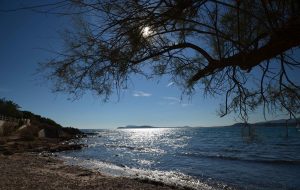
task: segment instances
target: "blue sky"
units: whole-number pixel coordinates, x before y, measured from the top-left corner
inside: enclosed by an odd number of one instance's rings
[[[39,62],[44,62],[54,56],[44,49],[54,50],[58,50],[62,48],[62,42],[59,32],[62,32],[68,26],[70,22],[69,18],[55,15],[49,15],[31,12],[32,11],[17,11],[19,12],[0,13],[0,98],[4,98],[12,100],[19,104],[23,110],[27,110],[53,119],[64,126],[71,126],[81,128],[114,128],[131,124],[140,125],[150,125],[166,127],[189,125],[190,126],[211,126],[232,124],[236,122],[233,115],[228,116],[223,118],[219,118],[216,113],[221,99],[204,98],[200,91],[191,98],[185,97],[180,101],[181,91],[166,78],[159,80],[152,80],[148,81],[141,77],[137,76],[132,76],[132,82],[129,89],[121,93],[119,101],[115,95],[107,102],[103,103],[100,98],[88,93],[78,100],[69,100],[69,96],[65,94],[56,94],[51,92],[51,84],[47,83],[35,75],[36,70]],[[0,2],[1,9],[8,9],[21,6],[20,1],[13,1],[5,0]],[[251,116],[250,121],[259,121],[264,120],[260,111]],[[36,3],[40,1],[34,1],[31,3]]]

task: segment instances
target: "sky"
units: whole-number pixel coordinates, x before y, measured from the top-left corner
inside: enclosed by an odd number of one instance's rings
[[[221,98],[212,98],[206,97],[199,91],[192,97],[183,97],[181,100],[181,90],[176,87],[172,82],[166,78],[159,80],[147,80],[138,76],[133,76],[131,84],[129,89],[121,93],[119,100],[115,95],[107,102],[102,102],[100,98],[87,92],[81,99],[73,100],[69,95],[51,92],[51,82],[46,82],[36,74],[39,63],[47,61],[55,56],[47,50],[59,50],[63,48],[63,43],[60,33],[71,24],[70,17],[37,13],[27,10],[14,12],[0,12],[0,98],[4,98],[15,102],[20,105],[22,110],[27,110],[43,116],[48,117],[65,126],[70,126],[84,129],[99,128],[115,128],[128,125],[151,125],[159,127],[194,126],[220,126],[229,125],[236,122],[234,114],[221,118],[217,115],[217,110],[222,100]],[[0,3],[0,9],[11,9],[23,6],[22,1],[1,0]],[[251,115],[250,122],[260,121],[264,120],[261,111]],[[26,1],[26,5],[39,3],[39,1]]]

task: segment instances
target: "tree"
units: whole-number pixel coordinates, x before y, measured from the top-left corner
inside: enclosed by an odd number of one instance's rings
[[[11,117],[18,118],[22,117],[22,113],[19,110],[21,107],[17,104],[12,101],[4,99],[5,98],[1,98],[0,101],[0,115]]]
[[[166,75],[183,89],[183,94],[191,94],[202,87],[205,95],[224,95],[224,103],[220,108],[220,115],[223,116],[233,112],[237,113],[242,119],[247,120],[249,112],[253,111],[263,106],[264,112],[285,111],[294,117],[299,114],[300,106],[300,90],[299,81],[293,78],[293,73],[299,72],[300,63],[296,54],[300,45],[300,3],[296,0],[232,0],[226,1],[216,0],[102,0],[76,0],[68,2],[68,14],[77,15],[77,28],[68,32],[65,37],[66,51],[57,53],[61,56],[42,65],[48,76],[54,83],[55,90],[67,92],[76,96],[87,90],[95,92],[106,100],[114,92],[127,87],[127,82],[132,74],[141,74],[148,78]],[[150,74],[148,68],[152,69]]]

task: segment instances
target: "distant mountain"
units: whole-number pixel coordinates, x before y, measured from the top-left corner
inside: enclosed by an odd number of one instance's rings
[[[254,126],[262,126],[269,127],[284,126],[286,125],[286,121],[287,122],[289,126],[296,126],[297,124],[297,120],[299,123],[300,119],[300,118],[296,118],[298,119],[288,119],[290,120],[283,119],[267,121],[260,122],[254,123],[249,124],[249,125]],[[242,123],[236,123],[234,124],[227,127],[242,127],[246,124]]]
[[[129,129],[144,128],[156,128],[156,127],[145,125],[140,126],[132,125],[128,125],[124,127],[119,127],[116,129]]]
[[[300,118],[296,118],[298,119],[288,119],[290,120],[283,119],[267,121],[252,123],[247,124],[251,126],[255,126],[274,127],[285,126],[287,121],[289,126],[297,126],[297,121],[300,122]],[[141,126],[135,125],[128,125],[124,127],[119,127],[116,129],[137,129],[154,128],[193,128],[189,126],[167,127],[156,127],[148,125],[139,125]],[[227,126],[224,127],[244,127],[245,124],[243,123],[235,123],[235,124]]]
[[[193,128],[190,126],[180,126],[178,127],[173,127],[176,128]]]

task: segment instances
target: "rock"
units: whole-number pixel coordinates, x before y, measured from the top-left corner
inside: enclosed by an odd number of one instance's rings
[[[38,133],[38,137],[41,138],[57,138],[70,139],[75,137],[77,133],[79,132],[74,129],[70,128],[64,128],[50,127],[46,127],[48,128],[41,129]]]
[[[38,137],[41,138],[45,138],[46,136],[45,130],[43,129],[38,132]]]
[[[59,144],[61,145],[56,145],[52,147],[50,147],[49,151],[52,152],[57,152],[71,150],[77,150],[82,148],[82,145],[78,144],[73,144],[69,145],[63,144]]]
[[[125,168],[127,167],[123,164],[118,165],[123,168]]]
[[[70,127],[66,127],[62,128],[62,131],[67,134],[74,136],[78,135],[82,135],[83,134],[79,129]]]
[[[73,136],[70,134],[64,131],[60,131],[59,133],[59,137],[65,139],[71,139]]]
[[[34,140],[35,137],[34,132],[34,131],[31,126],[24,125],[22,126],[17,130],[17,134],[23,139],[21,140],[30,141]]]
[[[14,142],[22,140],[22,136],[21,138],[20,135],[16,134],[14,135],[12,135],[7,138],[7,141],[12,142]]]
[[[9,150],[5,150],[1,153],[4,153],[2,154],[8,156],[14,154],[12,151]]]
[[[18,131],[26,130],[28,127],[27,125],[22,125],[19,129],[18,127]]]
[[[18,124],[14,122],[2,121],[1,120],[0,127],[0,136],[7,136],[14,132],[17,125]]]
[[[3,125],[0,125],[0,136],[4,136],[4,129]]]
[[[39,131],[38,133],[38,137],[41,138],[59,138],[60,134],[60,130],[57,128],[52,127],[54,128],[52,128],[48,127],[50,128],[45,128]]]
[[[85,172],[83,172],[78,174],[77,176],[82,177],[87,176],[91,176],[93,173],[89,171]]]
[[[1,120],[0,121],[0,136],[5,136],[5,128],[6,122]]]

